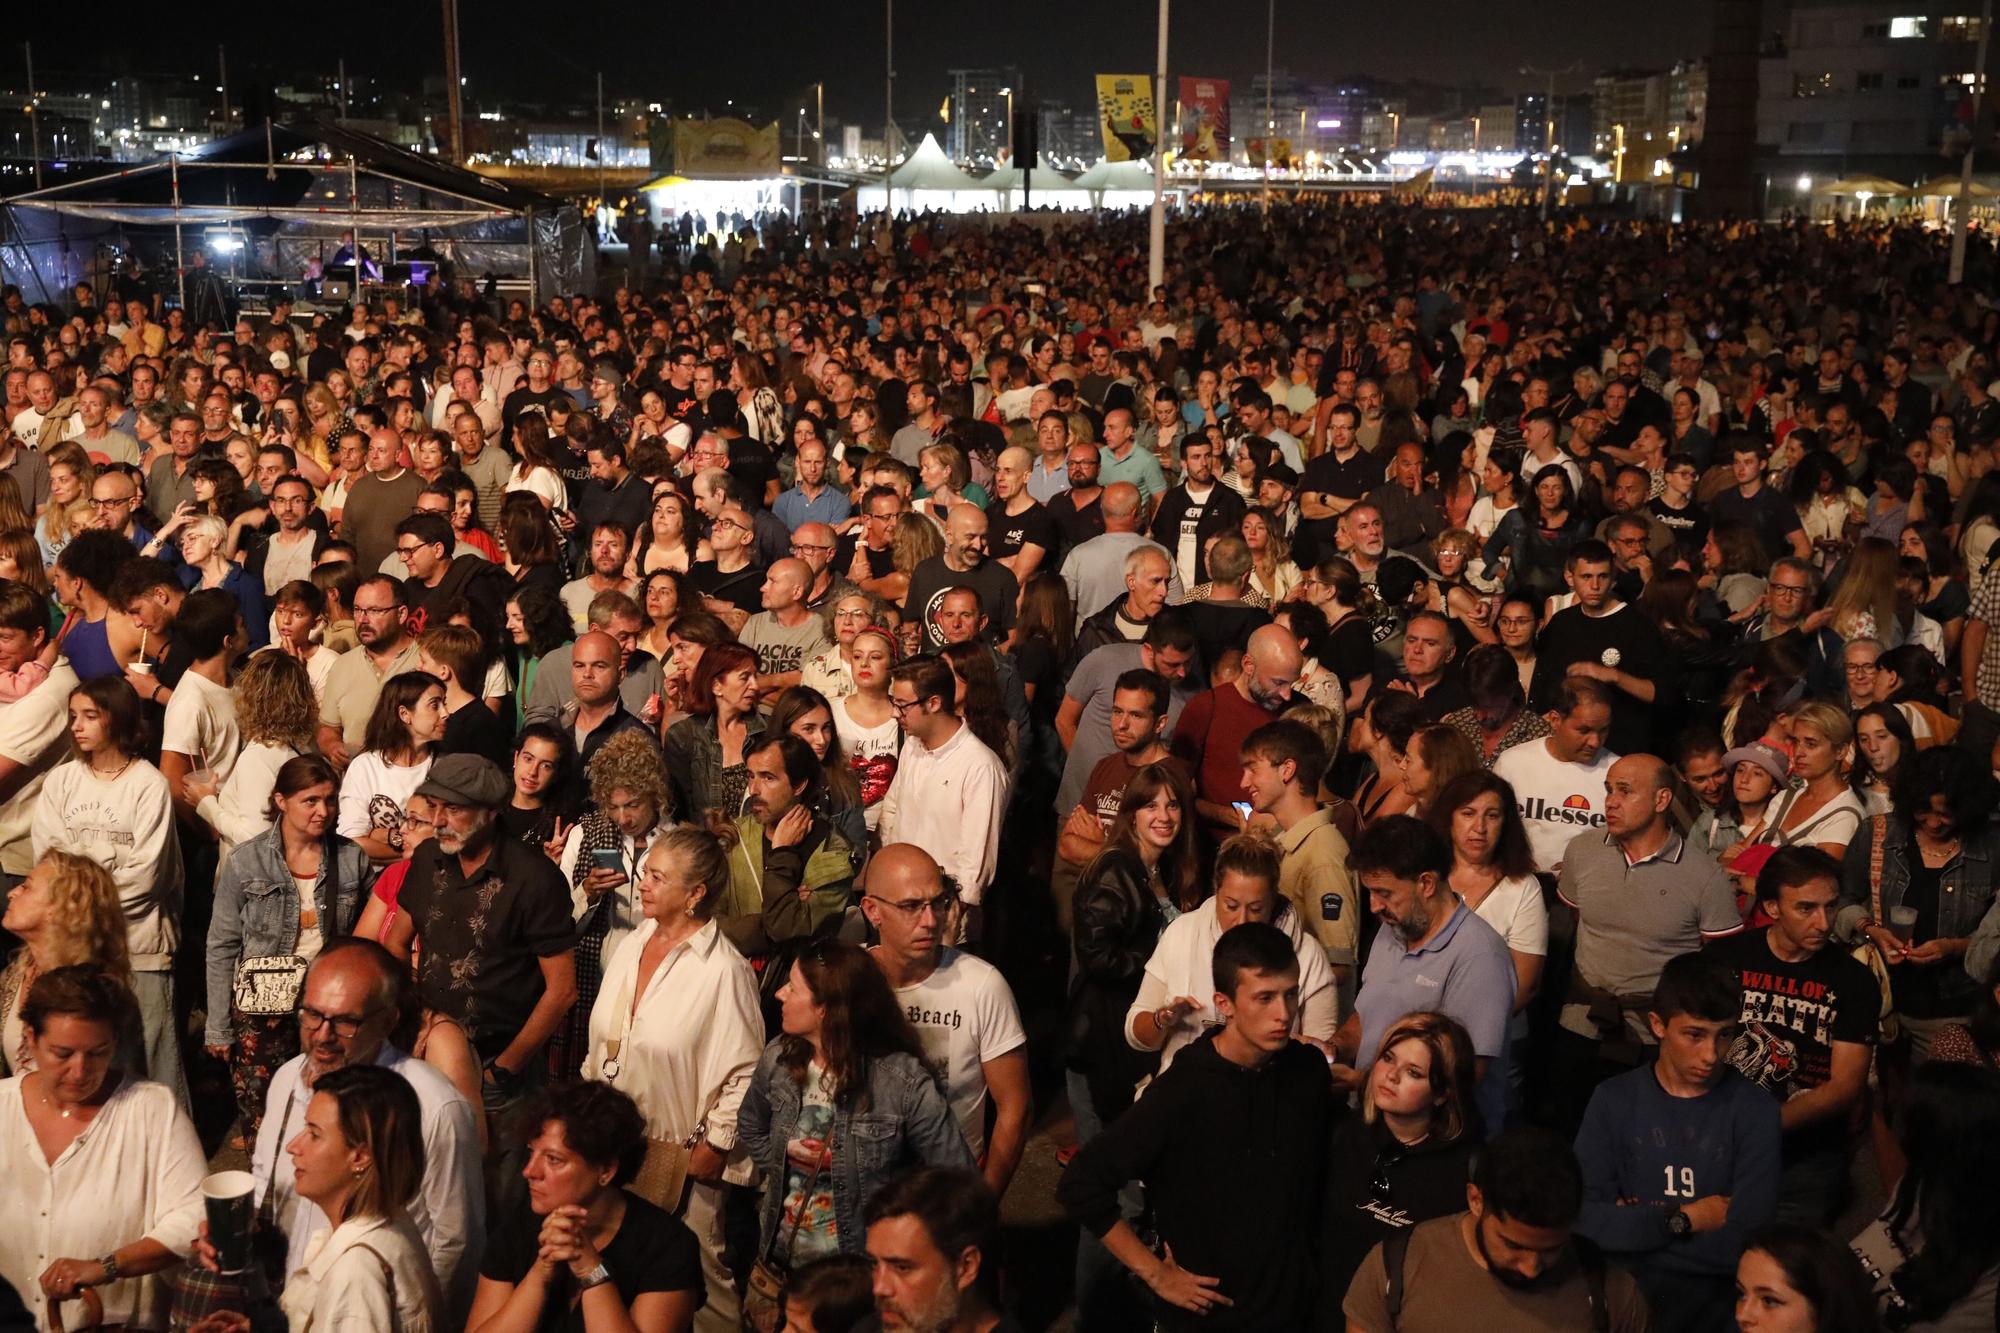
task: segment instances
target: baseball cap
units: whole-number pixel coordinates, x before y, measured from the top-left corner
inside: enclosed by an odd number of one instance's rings
[[[512,785],[493,762],[480,756],[468,754],[452,754],[437,759],[415,794],[461,806],[496,807],[508,800]]]
[[[1788,778],[1790,762],[1789,756],[1774,746],[1760,740],[1729,750],[1723,757],[1724,767],[1732,771],[1738,763],[1747,762],[1756,764],[1769,772],[1776,782],[1783,784]]]

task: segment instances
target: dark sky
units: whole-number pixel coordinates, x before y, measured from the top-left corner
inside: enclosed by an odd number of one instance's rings
[[[526,92],[561,81],[588,100],[595,69],[603,68],[609,91],[672,99],[680,108],[720,107],[724,98],[760,100],[773,109],[819,78],[827,81],[827,113],[879,124],[883,91],[883,5],[881,0],[769,0],[699,5],[640,0],[612,4],[553,0],[460,0],[463,56],[470,88]],[[1437,0],[1360,6],[1349,0],[1278,0],[1276,64],[1317,80],[1351,73],[1520,87],[1519,65],[1662,65],[1706,51],[1713,0],[1607,7],[1599,0]],[[40,66],[67,69],[124,56],[134,69],[215,69],[215,42],[228,41],[232,66],[266,62],[274,74],[333,67],[337,58],[406,86],[441,67],[440,0],[344,0],[328,6],[272,6],[268,0],[203,0],[199,23],[162,22],[157,7],[125,31],[145,33],[143,40],[78,49],[75,12],[62,6],[25,6],[12,35],[33,39]],[[985,4],[902,0],[896,12],[898,109],[932,112],[947,91],[949,68],[1013,64],[1024,69],[1034,96],[1088,102],[1092,72],[1148,72],[1153,65],[1156,7],[1141,0],[1016,0]],[[1169,72],[1248,80],[1264,63],[1266,9],[1253,0],[1180,0],[1174,7]],[[122,3],[95,9],[87,27],[101,35]]]

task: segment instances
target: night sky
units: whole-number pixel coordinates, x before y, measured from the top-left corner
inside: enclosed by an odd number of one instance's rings
[[[609,93],[673,99],[679,109],[720,108],[725,98],[760,100],[772,111],[818,79],[827,79],[827,114],[879,125],[882,101],[883,4],[793,0],[699,5],[638,0],[613,5],[549,0],[459,0],[465,70],[475,101],[481,89],[527,95],[564,81],[587,102],[595,69],[603,68]],[[1706,51],[1713,0],[1606,7],[1601,0],[1453,0],[1361,6],[1349,0],[1278,0],[1276,64],[1315,81],[1357,74],[1522,88],[1518,66],[1559,67],[1581,59],[1588,71],[1615,64],[1662,66]],[[1088,102],[1093,72],[1146,72],[1153,66],[1156,6],[1139,0],[1029,0],[987,4],[899,0],[896,16],[899,119],[933,112],[949,88],[947,69],[1012,64],[1024,69],[1034,97]],[[267,1],[206,0],[180,11],[201,21],[167,20],[156,6],[130,29],[145,37],[124,45],[135,73],[179,67],[213,73],[217,40],[227,41],[233,73],[262,64],[274,81],[347,59],[350,68],[409,85],[442,67],[439,0],[361,0],[276,10]],[[1266,7],[1251,0],[1179,0],[1174,6],[1169,72],[1247,80],[1264,65]],[[64,6],[28,6],[15,19],[10,36],[33,39],[41,68],[67,70],[120,59],[116,41],[79,51],[76,15]],[[115,22],[115,4],[95,10],[86,27],[101,37]]]

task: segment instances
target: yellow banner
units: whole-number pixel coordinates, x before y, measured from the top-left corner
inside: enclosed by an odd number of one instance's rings
[[[1096,76],[1099,123],[1106,157],[1108,161],[1150,160],[1158,137],[1158,114],[1150,79],[1143,75],[1100,75]]]
[[[776,124],[757,128],[744,120],[728,118],[705,120],[685,119],[674,121],[674,172],[692,178],[745,177],[767,177],[781,175],[780,137]]]

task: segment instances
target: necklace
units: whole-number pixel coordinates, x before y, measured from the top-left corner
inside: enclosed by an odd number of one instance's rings
[[[102,781],[114,781],[123,775],[132,765],[136,761],[132,758],[128,758],[118,768],[108,773],[100,769],[93,763],[89,768],[92,775]]]
[[[59,1117],[67,1120],[72,1118],[77,1108],[73,1105],[66,1107],[57,1108],[57,1104],[39,1087],[37,1091],[39,1099],[44,1106],[56,1108]]]

